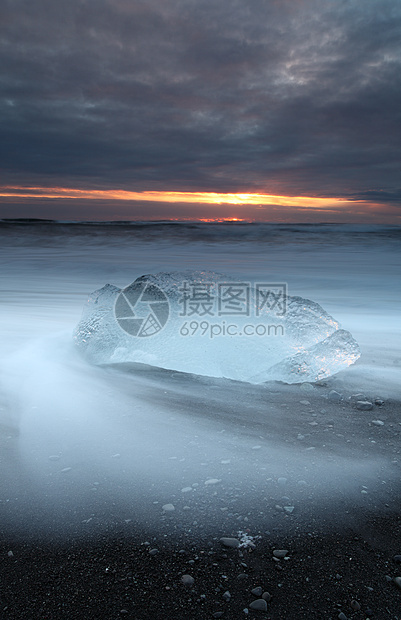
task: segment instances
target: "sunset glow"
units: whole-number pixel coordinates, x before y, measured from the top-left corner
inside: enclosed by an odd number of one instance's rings
[[[168,203],[212,204],[253,205],[274,205],[321,209],[334,206],[349,205],[349,200],[332,197],[328,198],[305,196],[288,196],[268,194],[248,193],[183,192],[164,191],[144,191],[140,192],[121,190],[86,190],[58,187],[49,188],[41,187],[15,187],[7,186],[0,189],[0,197],[55,199],[88,200],[111,200],[157,202]],[[234,221],[241,218],[228,218]]]

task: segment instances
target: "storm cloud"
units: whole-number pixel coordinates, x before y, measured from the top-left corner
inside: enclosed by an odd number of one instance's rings
[[[251,192],[314,196],[335,196],[400,205],[401,69],[401,4],[395,0],[251,0],[169,0],[70,0],[64,4],[48,0],[3,0],[1,5],[0,64],[4,71],[0,81],[0,161],[3,185],[43,185],[144,190]]]

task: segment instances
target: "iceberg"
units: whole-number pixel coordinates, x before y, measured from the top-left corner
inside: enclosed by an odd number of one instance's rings
[[[252,283],[241,281],[210,271],[184,271],[143,275],[124,289],[108,284],[90,295],[73,335],[75,344],[89,362],[98,365],[129,363],[153,366],[186,373],[258,383],[274,380],[288,383],[315,382],[339,372],[355,362],[360,356],[359,346],[350,333],[342,329],[337,321],[316,302],[287,294],[286,285],[281,283]]]

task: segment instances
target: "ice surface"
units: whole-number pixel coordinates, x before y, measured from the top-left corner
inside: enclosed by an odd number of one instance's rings
[[[341,329],[339,324],[318,304],[312,301],[282,294],[279,305],[274,303],[274,296],[266,305],[260,302],[256,285],[233,280],[226,276],[212,272],[185,271],[141,276],[131,286],[121,289],[109,284],[91,294],[74,334],[74,341],[89,362],[100,365],[128,362],[143,364],[189,373],[257,383],[273,380],[294,383],[319,380],[332,375],[354,363],[360,356],[358,345],[350,333]],[[229,285],[238,292],[240,286],[250,294],[247,314],[240,314],[245,306],[236,306],[235,298],[231,305],[217,305],[216,300],[223,297]],[[195,291],[205,303],[196,305],[184,302],[184,295],[190,300]],[[209,297],[204,297],[207,289]]]

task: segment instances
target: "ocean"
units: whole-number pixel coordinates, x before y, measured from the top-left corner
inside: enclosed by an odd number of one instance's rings
[[[82,532],[118,523],[122,528],[138,521],[159,526],[180,513],[183,520],[191,513],[191,530],[198,531],[230,513],[242,524],[250,495],[275,497],[263,485],[276,485],[288,479],[285,495],[290,515],[304,486],[310,496],[329,501],[351,485],[353,489],[375,484],[395,459],[393,452],[376,448],[371,433],[355,444],[354,420],[353,395],[397,404],[400,400],[401,368],[401,227],[391,226],[300,224],[153,222],[78,223],[4,220],[0,222],[0,426],[3,438],[1,458],[0,509],[4,528],[57,533]],[[242,282],[285,282],[289,294],[317,302],[357,340],[362,354],[359,360],[321,386],[254,385],[206,374],[187,374],[155,368],[96,367],[87,362],[73,347],[73,333],[89,295],[109,283],[123,289],[141,275],[185,270],[220,272]],[[218,518],[207,516],[201,505],[214,496]],[[241,510],[226,509],[226,495],[237,494]],[[327,400],[328,391],[335,388],[344,400],[340,405]],[[383,418],[383,410],[365,413],[366,421]],[[255,499],[255,514],[246,516],[249,525],[262,510]],[[327,433],[315,436],[325,419]],[[308,423],[308,434],[300,426]]]

